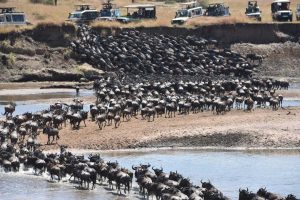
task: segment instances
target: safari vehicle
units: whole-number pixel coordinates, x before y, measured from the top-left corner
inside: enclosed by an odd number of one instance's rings
[[[30,24],[26,21],[26,17],[24,12],[21,12],[15,11],[15,7],[0,7],[0,25],[23,25]]]
[[[229,7],[224,5],[224,3],[211,3],[213,4],[209,4],[206,10],[205,15],[208,16],[230,16]]]
[[[101,11],[100,9],[99,18],[98,16],[97,20],[114,21],[119,21],[125,23],[127,22],[127,19],[123,17],[120,16],[120,10],[116,5],[111,3],[112,0],[107,0],[107,2],[102,4],[103,5]]]
[[[257,19],[255,20],[261,21],[261,12],[259,7],[257,3],[257,1],[248,1],[248,7],[246,9],[246,13],[245,11],[246,16],[252,19]]]
[[[290,8],[290,0],[274,0],[271,5],[272,19],[275,21],[292,21],[293,15],[293,13],[291,9]]]
[[[123,7],[127,9],[127,15],[123,17],[126,18],[128,22],[140,20],[147,19],[156,19],[156,6],[151,4],[133,4],[131,5],[125,6]],[[136,10],[132,13],[130,13],[130,10]]]
[[[82,4],[80,5],[76,5],[76,9],[74,12],[70,13],[67,21],[71,21],[77,23],[87,23],[93,21],[99,17],[99,13],[96,9],[92,9],[91,6],[92,5]]]
[[[195,1],[191,2],[181,3],[182,8],[178,10],[177,11],[174,19],[172,19],[171,23],[174,24],[184,24],[188,19],[196,17],[203,16],[204,12],[202,7],[197,5],[197,3],[198,2]]]
[[[296,19],[299,20],[300,20],[300,4],[297,5],[296,14]]]

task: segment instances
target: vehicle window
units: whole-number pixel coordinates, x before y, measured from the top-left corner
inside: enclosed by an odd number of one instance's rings
[[[70,13],[69,18],[80,18],[80,14],[71,14]]]
[[[113,15],[112,11],[111,13],[110,10],[103,10],[101,11],[100,12],[100,16],[103,17],[109,17]]]
[[[87,19],[89,20],[94,19],[98,17],[98,13],[96,12],[86,12],[82,14],[82,18]]]
[[[12,18],[14,22],[24,22],[25,20],[24,19],[24,15],[12,15]]]
[[[4,22],[4,16],[0,16],[0,22]]]
[[[179,12],[178,10],[176,17],[187,17],[188,15],[188,11],[186,10],[180,10]]]
[[[11,22],[12,20],[11,15],[6,15],[6,20],[7,22]]]
[[[201,9],[197,9],[196,11],[195,9],[195,14],[198,15],[202,14],[201,13]]]

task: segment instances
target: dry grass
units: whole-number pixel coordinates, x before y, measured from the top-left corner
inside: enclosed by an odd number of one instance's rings
[[[58,0],[58,6],[38,4],[33,4],[28,0],[10,0],[6,3],[0,3],[0,6],[15,6],[19,10],[24,11],[27,15],[28,20],[33,24],[50,22],[55,23],[63,23],[67,18],[69,13],[74,10],[74,5],[83,3],[92,4],[95,8],[100,9],[101,4],[105,0]],[[199,17],[191,20],[186,26],[194,26],[212,24],[218,24],[227,23],[227,24],[248,22],[253,23],[257,23],[245,17],[244,13],[248,0],[222,0],[225,4],[230,6],[230,11],[232,15],[229,17]],[[171,26],[170,22],[179,6],[176,4],[168,4],[162,5],[158,2],[157,11],[157,20],[147,20],[135,23],[127,24],[126,25],[115,22],[95,22],[93,26],[124,27],[131,27],[142,26],[146,27],[159,26]],[[272,22],[270,7],[272,0],[258,0],[258,3],[262,11],[262,22]],[[120,6],[131,4],[131,0],[116,0],[113,2]],[[296,8],[296,4],[300,4],[300,0],[292,0],[292,8],[294,12]],[[7,32],[8,30],[15,29],[10,27],[6,28],[1,27],[0,32]],[[147,0],[135,0],[139,3],[147,3]],[[209,3],[216,2],[221,2],[218,0],[210,0]],[[121,9],[123,15],[126,13],[125,9]],[[151,1],[152,3],[156,1]]]
[[[0,32],[1,33],[3,34],[7,33],[16,32],[21,32],[27,30],[29,30],[35,27],[36,26],[4,26],[2,27],[1,25]]]

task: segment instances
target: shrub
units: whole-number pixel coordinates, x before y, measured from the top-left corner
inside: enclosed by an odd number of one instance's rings
[[[198,0],[198,2],[200,5],[201,6],[204,8],[207,8],[208,7],[209,1],[207,0]]]
[[[7,3],[8,0],[0,0],[0,3]]]
[[[11,66],[15,64],[16,59],[14,54],[12,53],[11,52],[8,56],[8,64]]]
[[[53,0],[44,0],[44,4],[53,5],[54,4]]]
[[[53,3],[53,0],[30,0],[31,3],[35,3],[36,5],[36,3],[43,4],[53,5],[54,1]]]
[[[31,3],[43,3],[45,1],[43,0],[30,0]]]

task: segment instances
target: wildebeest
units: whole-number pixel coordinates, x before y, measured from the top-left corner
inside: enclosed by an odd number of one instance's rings
[[[12,115],[15,110],[16,106],[16,104],[11,102],[10,104],[5,106],[4,108],[4,112],[5,111],[3,115],[9,116],[7,115]]]
[[[48,135],[48,139],[47,144],[52,144],[55,139],[56,143],[59,138],[59,130],[56,128],[50,127],[46,127],[43,129],[43,133]],[[51,136],[53,138],[51,142],[50,141]]]

